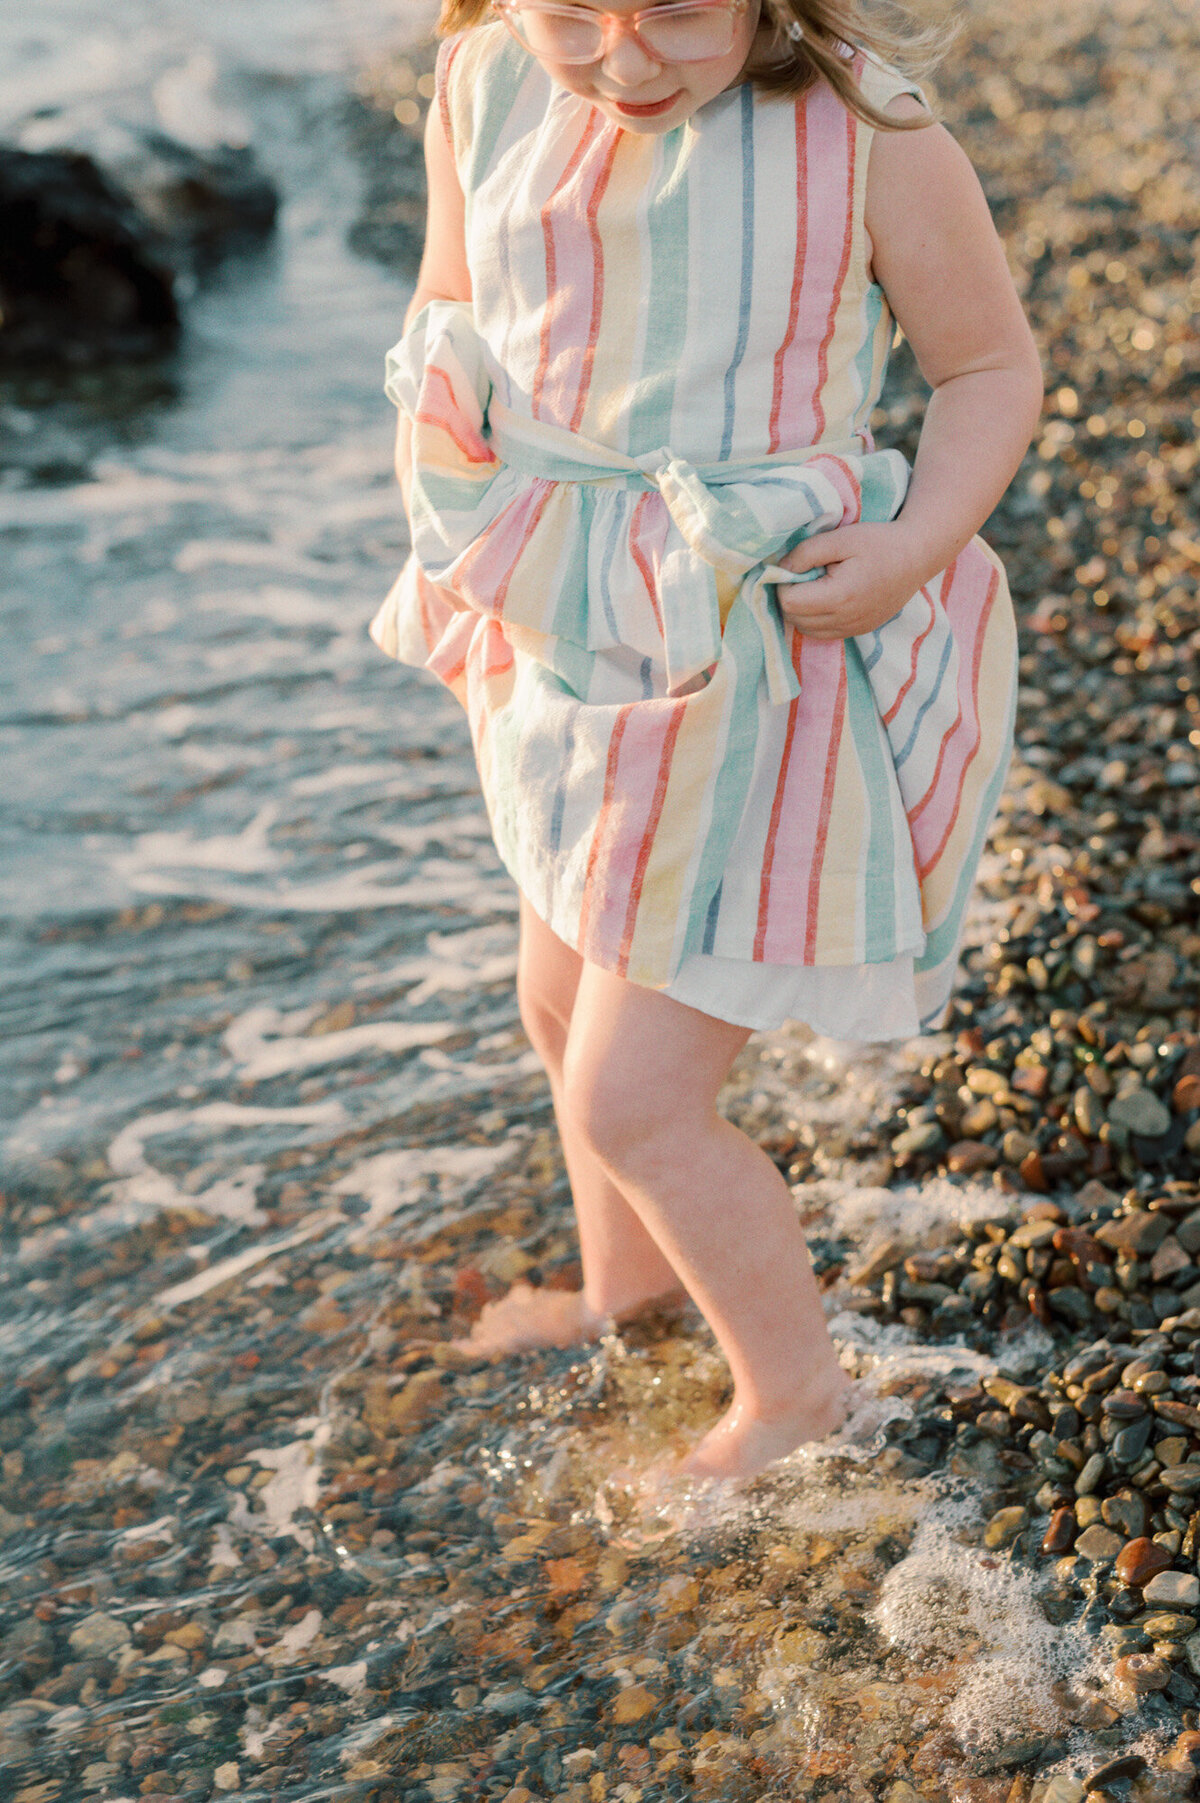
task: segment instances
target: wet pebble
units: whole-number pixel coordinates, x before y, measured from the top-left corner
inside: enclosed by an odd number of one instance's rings
[[[1143,1595],[1147,1603],[1164,1605],[1186,1609],[1200,1605],[1200,1578],[1194,1575],[1167,1569],[1157,1574],[1143,1585]]]
[[[1114,1124],[1147,1138],[1161,1137],[1171,1126],[1171,1113],[1153,1092],[1140,1087],[1114,1099],[1108,1110],[1108,1118]]]
[[[1117,1679],[1139,1694],[1155,1692],[1165,1689],[1171,1679],[1171,1668],[1168,1663],[1151,1655],[1132,1653],[1117,1660],[1114,1668]]]
[[[1125,1544],[1120,1535],[1099,1524],[1092,1524],[1073,1542],[1076,1553],[1093,1562],[1115,1559]]]
[[[102,1612],[96,1612],[86,1617],[70,1634],[69,1643],[72,1651],[82,1658],[90,1657],[103,1658],[110,1657],[124,1650],[132,1641],[131,1629],[124,1622]]]

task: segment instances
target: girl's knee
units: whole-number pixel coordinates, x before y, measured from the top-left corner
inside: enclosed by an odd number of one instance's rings
[[[563,1075],[563,1105],[566,1115],[599,1159],[613,1170],[631,1176],[663,1154],[664,1149],[677,1138],[683,1126],[678,1100],[668,1095],[664,1084],[641,1080],[638,1072],[611,1061],[597,1061],[568,1043]]]
[[[566,1045],[570,1019],[569,1005],[564,1006],[564,998],[530,972],[519,970],[517,985],[518,1008],[523,1027],[532,1045],[545,1064],[553,1071],[561,1066]]]

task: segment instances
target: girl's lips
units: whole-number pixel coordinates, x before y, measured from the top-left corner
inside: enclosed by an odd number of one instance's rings
[[[665,99],[654,103],[639,105],[617,101],[612,102],[617,110],[632,117],[652,117],[666,112],[678,101],[680,94],[676,92]]]

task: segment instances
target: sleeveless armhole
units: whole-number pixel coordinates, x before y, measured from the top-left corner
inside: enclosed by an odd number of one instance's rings
[[[877,128],[855,117],[854,233],[860,276],[864,286],[872,282],[871,267],[873,248],[865,223],[865,215],[870,152]],[[856,62],[856,73],[861,91],[872,105],[882,110],[901,95],[911,95],[927,108],[928,101],[920,85],[910,77],[866,55],[860,55]]]
[[[464,122],[461,117],[461,85],[454,77],[454,66],[467,41],[465,32],[445,40],[439,45],[435,70],[435,97],[445,134],[456,168],[461,170],[461,155],[464,142],[462,128]]]
[[[503,141],[525,80],[538,65],[516,44],[502,22],[474,26],[441,43],[436,64],[436,99],[468,208],[473,190],[483,178],[499,144]]]

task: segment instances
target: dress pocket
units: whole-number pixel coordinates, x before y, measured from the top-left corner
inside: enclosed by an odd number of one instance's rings
[[[1003,568],[978,537],[894,617],[876,632],[856,640],[887,738],[913,842],[917,874],[924,886],[956,833],[974,824],[983,805],[983,788],[995,787],[1006,763],[1014,689],[1015,628]]]

